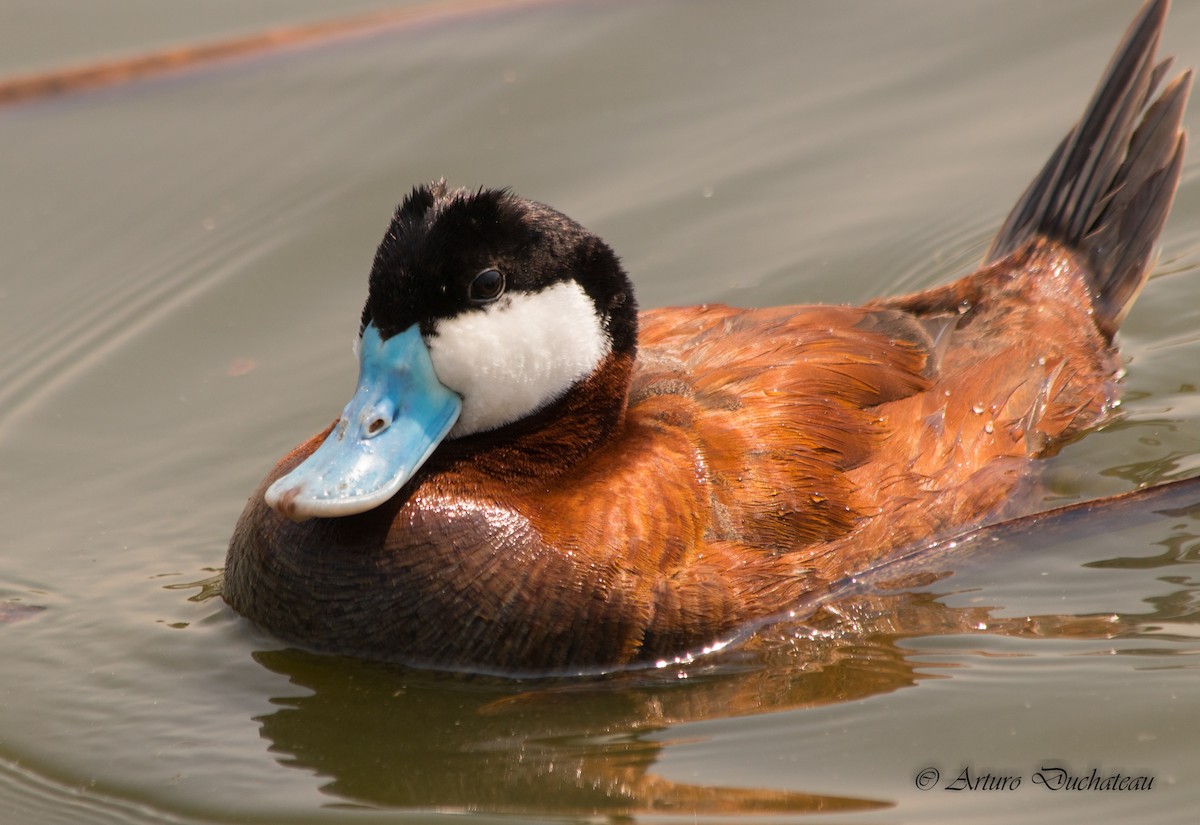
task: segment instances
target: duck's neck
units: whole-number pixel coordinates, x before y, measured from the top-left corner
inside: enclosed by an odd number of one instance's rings
[[[429,462],[439,469],[455,467],[510,481],[522,478],[551,478],[569,471],[614,435],[623,425],[634,361],[633,352],[611,353],[592,374],[574,386],[561,398],[525,419],[497,429],[445,442]]]

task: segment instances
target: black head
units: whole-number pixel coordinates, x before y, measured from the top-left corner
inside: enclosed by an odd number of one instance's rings
[[[444,180],[415,188],[399,206],[375,257],[369,281],[369,294],[362,314],[362,325],[373,322],[385,339],[418,322],[424,334],[434,335],[437,321],[481,310],[513,294],[534,294],[565,281],[576,281],[592,301],[614,352],[624,353],[635,350],[637,314],[632,287],[615,254],[601,239],[562,213],[547,206],[518,197],[507,190],[483,189],[476,191],[450,188]]]
[[[601,239],[558,211],[503,190],[454,190],[442,182],[415,188],[398,209],[375,258],[361,326],[373,325],[385,340],[417,325],[440,383],[462,397],[463,409],[451,437],[495,429],[547,407],[615,355],[630,363],[636,349],[637,314],[631,286],[615,254]]]

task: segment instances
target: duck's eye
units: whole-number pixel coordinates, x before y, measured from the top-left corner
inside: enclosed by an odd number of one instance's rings
[[[476,275],[469,286],[468,297],[473,303],[482,304],[494,301],[505,291],[505,279],[503,274],[495,269],[486,269]]]

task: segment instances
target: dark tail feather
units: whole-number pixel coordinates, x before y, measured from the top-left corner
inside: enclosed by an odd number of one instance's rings
[[[1089,267],[1098,328],[1112,338],[1146,279],[1153,247],[1171,206],[1180,175],[1186,139],[1180,127],[1191,84],[1190,70],[1171,82],[1151,104],[1151,98],[1170,65],[1169,58],[1155,65],[1155,52],[1167,12],[1168,0],[1152,0],[1146,3],[1124,37],[1080,122],[1069,132],[1011,212],[984,259],[989,264],[1021,248],[1037,235],[1053,238],[1082,253]]]

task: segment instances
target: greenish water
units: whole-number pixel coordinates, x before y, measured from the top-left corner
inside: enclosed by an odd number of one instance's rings
[[[397,200],[415,183],[443,176],[460,185],[506,186],[562,209],[605,236],[633,274],[642,304],[847,302],[941,282],[969,268],[1025,184],[1082,108],[1136,4],[1128,2],[678,2],[562,3],[451,18],[0,110],[0,602],[46,608],[0,624],[0,823],[427,821],[455,813],[479,821],[576,821],[606,818],[856,822],[1183,821],[1200,805],[1198,525],[1190,507],[1021,542],[907,575],[890,590],[852,597],[808,626],[771,628],[749,646],[692,666],[593,680],[520,682],[404,671],[291,651],[246,625],[197,584],[215,574],[245,498],[278,455],[331,419],[355,384],[350,350],[372,254]],[[1194,151],[1162,243],[1163,259],[1120,337],[1129,362],[1123,420],[1072,445],[1047,464],[1053,504],[1193,475],[1200,466],[1200,188]],[[311,18],[319,9],[270,2],[212,5],[210,18],[159,25],[130,2],[103,22],[50,4],[0,2],[22,28],[0,26],[6,70],[15,72]],[[1155,777],[1146,792],[1053,792],[1032,779],[1041,766]],[[1163,45],[1185,65],[1200,64],[1200,5],[1177,3]],[[946,792],[962,771],[1024,777],[1014,792]],[[942,776],[934,790],[918,790],[915,777],[931,766]]]

